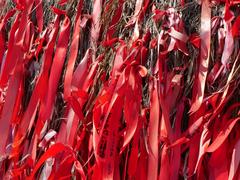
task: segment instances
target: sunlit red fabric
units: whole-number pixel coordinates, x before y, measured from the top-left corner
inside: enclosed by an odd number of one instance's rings
[[[189,179],[223,179],[236,180],[240,178],[240,133],[239,129],[240,111],[239,93],[240,79],[240,54],[239,50],[240,26],[239,0],[202,0],[191,2],[183,0],[164,2],[145,0],[128,1],[120,0],[78,0],[74,1],[60,0],[50,5],[44,0],[13,0],[11,8],[7,7],[9,2],[0,1],[0,107],[0,179],[118,179],[166,180]],[[199,10],[198,26],[196,31],[189,31],[188,19],[184,19],[184,10],[194,4]],[[46,13],[46,6],[50,12]]]

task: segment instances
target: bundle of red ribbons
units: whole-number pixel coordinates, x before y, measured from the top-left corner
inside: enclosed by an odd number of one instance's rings
[[[190,179],[232,180],[240,178],[240,84],[240,1],[236,0],[212,1],[208,0],[194,1],[181,0],[162,2],[155,0],[138,0],[134,1],[114,0],[62,0],[53,2],[45,0],[13,0],[0,2],[0,161],[0,179],[133,179],[165,180]],[[194,24],[198,30],[194,32],[189,31],[187,24],[191,17],[185,18],[184,12],[190,13],[195,9],[187,8],[193,5],[198,6],[199,24]]]

